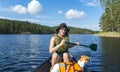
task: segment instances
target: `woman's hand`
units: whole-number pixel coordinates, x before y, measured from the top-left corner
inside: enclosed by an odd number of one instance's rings
[[[80,43],[78,42],[76,42],[77,46],[80,46]]]
[[[61,40],[60,44],[62,47],[65,43],[66,42],[64,38],[63,40]]]

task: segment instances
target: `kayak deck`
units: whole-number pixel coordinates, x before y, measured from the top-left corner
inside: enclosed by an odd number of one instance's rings
[[[51,62],[50,63],[51,57],[47,60],[37,68],[34,72],[50,72]]]

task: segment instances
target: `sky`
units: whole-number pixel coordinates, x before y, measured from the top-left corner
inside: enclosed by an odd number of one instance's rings
[[[99,1],[100,0],[1,0],[0,3],[0,18],[6,19],[17,20],[24,21],[28,21],[32,23],[35,23],[43,25],[52,27],[53,26],[57,26],[62,23],[66,23],[69,26],[80,28],[85,28],[97,31],[100,30],[99,23],[99,21],[103,13],[103,9],[100,4]]]

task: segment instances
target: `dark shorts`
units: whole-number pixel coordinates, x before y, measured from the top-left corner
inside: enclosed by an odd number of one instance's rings
[[[63,57],[63,53],[68,53],[68,51],[66,51],[62,53],[60,53],[56,51],[57,54],[61,57]]]

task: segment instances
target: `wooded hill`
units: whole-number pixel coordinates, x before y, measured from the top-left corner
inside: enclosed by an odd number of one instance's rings
[[[14,20],[4,19],[0,19],[0,34],[23,34],[21,33],[25,34],[23,33],[39,34],[51,34],[56,33],[56,30],[57,26],[53,27],[45,26],[40,24],[32,23],[31,23],[27,21],[20,21]],[[71,30],[70,31],[69,33],[74,34],[93,34],[94,32],[94,31],[87,29],[78,28],[72,27],[67,27]]]
[[[102,31],[107,32],[120,32],[120,0],[100,0],[100,3],[102,7],[103,7],[105,11],[101,17],[100,22],[100,26]]]

